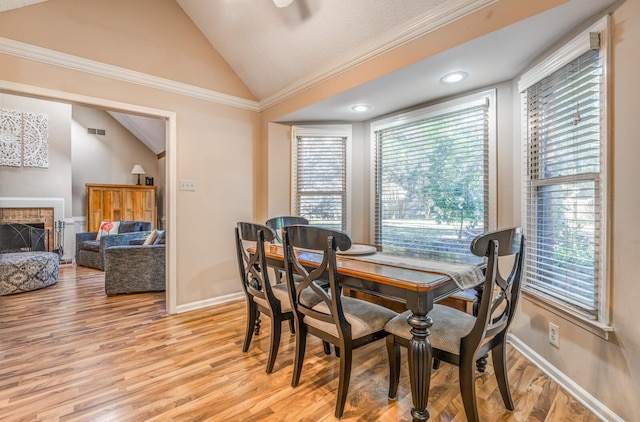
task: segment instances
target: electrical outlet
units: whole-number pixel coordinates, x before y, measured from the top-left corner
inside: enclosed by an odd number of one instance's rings
[[[195,191],[196,189],[196,180],[180,179],[180,190],[183,191]]]
[[[553,345],[554,346],[559,348],[559,326],[551,322],[549,322],[549,343]]]

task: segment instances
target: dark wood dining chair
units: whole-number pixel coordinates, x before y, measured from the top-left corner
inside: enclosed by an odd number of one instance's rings
[[[501,395],[507,409],[514,410],[507,377],[506,346],[507,333],[517,306],[521,285],[525,240],[520,228],[510,228],[485,233],[475,238],[470,247],[472,253],[477,256],[483,256],[487,258],[483,291],[476,317],[450,307],[436,304],[429,314],[434,321],[428,338],[432,346],[434,362],[444,361],[459,367],[459,385],[467,420],[471,422],[479,421],[475,390],[475,369],[476,361],[491,352],[495,375]],[[400,368],[400,353],[399,346],[407,347],[412,336],[407,319],[411,314],[406,312],[388,322],[385,328],[390,334],[387,340],[390,370],[389,398],[395,397],[397,392]],[[506,279],[501,276],[498,266],[499,261],[512,258],[513,262],[509,275]]]
[[[291,332],[294,330],[293,315],[286,284],[271,285],[267,270],[264,243],[273,241],[275,234],[273,230],[266,226],[250,223],[238,222],[235,230],[237,257],[242,285],[246,297],[247,309],[247,322],[242,352],[248,351],[254,332],[258,335],[260,324],[260,313],[269,316],[271,321],[271,333],[269,353],[267,363],[266,372],[271,373],[274,366],[280,342],[282,322],[289,320]],[[252,242],[255,247],[255,253],[250,254],[246,251]]]
[[[293,225],[308,225],[309,223],[308,219],[298,216],[279,216],[267,220],[265,224],[269,227],[274,230],[277,241],[282,244],[283,243],[282,239],[280,235],[282,228]]]
[[[351,245],[351,239],[348,234],[313,226],[295,225],[283,228],[284,252],[286,278],[293,309],[296,333],[296,346],[292,386],[296,388],[300,379],[306,347],[306,334],[311,334],[333,345],[339,350],[340,366],[339,383],[335,411],[336,418],[340,418],[344,410],[349,383],[352,364],[352,350],[385,337],[384,325],[397,314],[387,308],[357,299],[343,296],[341,292],[340,277],[337,271],[336,249],[347,250]],[[299,261],[294,248],[317,251],[322,254],[322,261],[318,267],[310,270]],[[328,275],[329,287],[328,293],[323,287],[323,282],[318,281],[323,274]],[[309,298],[320,298],[320,302],[310,301]]]

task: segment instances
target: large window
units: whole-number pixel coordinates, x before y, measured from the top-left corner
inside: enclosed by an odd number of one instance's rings
[[[292,210],[294,214],[307,218],[311,224],[339,230],[347,231],[347,148],[350,135],[350,127],[343,125],[329,125],[317,127],[297,126],[293,128],[292,168]]]
[[[442,256],[468,255],[471,239],[489,228],[490,188],[492,182],[490,172],[490,159],[493,155],[494,136],[495,94],[491,91],[372,123],[372,135],[375,144],[374,187],[373,199],[374,217],[373,235],[376,243],[382,246],[386,252],[408,255],[426,256],[435,253]]]
[[[597,23],[596,27],[583,34],[552,57],[546,63],[557,63],[553,68],[541,66],[524,75],[520,83],[523,100],[524,157],[523,218],[527,240],[525,268],[525,289],[584,317],[606,323],[604,299],[605,229],[605,207],[606,95],[605,66],[606,50],[600,48],[603,23]]]

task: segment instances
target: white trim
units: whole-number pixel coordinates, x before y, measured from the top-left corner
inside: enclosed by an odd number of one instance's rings
[[[0,53],[40,62],[52,65],[136,84],[175,93],[211,102],[253,111],[260,111],[260,107],[258,102],[179,82],[147,74],[60,52],[1,37],[0,38]]]
[[[531,86],[578,57],[587,51],[592,49],[591,42],[590,32],[601,32],[608,29],[608,15],[596,22],[587,29],[568,42],[545,59],[522,75],[518,83],[518,88],[519,92],[524,92]]]
[[[178,313],[182,313],[195,310],[201,309],[234,301],[240,300],[244,298],[244,293],[234,293],[232,294],[226,295],[186,304],[178,306],[176,310]]]
[[[267,97],[260,101],[260,109],[264,110],[277,104],[311,87],[319,84],[353,68],[367,61],[380,56],[390,50],[398,47],[466,16],[497,1],[495,0],[449,0],[434,8],[427,14],[408,22],[394,31],[390,31],[384,38],[378,39],[349,55],[330,64],[307,76],[296,81],[285,88]]]
[[[290,178],[291,182],[290,191],[290,210],[294,210],[297,190],[296,186],[294,185],[297,181],[293,174],[294,167],[297,160],[297,136],[340,137],[346,137],[346,154],[345,158],[346,172],[346,209],[343,211],[346,212],[346,232],[351,233],[352,221],[351,215],[352,209],[352,185],[353,181],[352,174],[352,155],[353,151],[352,144],[352,124],[330,124],[322,125],[294,125],[291,129],[291,173]]]
[[[600,94],[601,119],[600,146],[600,171],[599,180],[603,181],[600,187],[600,210],[601,256],[599,264],[598,302],[596,306],[597,320],[569,308],[565,304],[528,287],[525,282],[522,288],[532,302],[563,317],[567,320],[605,339],[609,339],[609,334],[613,329],[610,324],[610,306],[611,272],[610,263],[611,223],[608,218],[609,210],[609,189],[610,177],[608,147],[610,139],[609,92],[609,62],[611,53],[610,16],[605,15],[577,35],[565,45],[555,50],[545,59],[523,74],[517,86],[520,92],[521,132],[521,204],[521,220],[524,228],[529,223],[529,211],[525,205],[529,202],[528,175],[528,138],[527,89],[534,84],[591,49],[592,33],[599,33],[599,57],[603,81]]]
[[[258,102],[187,84],[68,54],[6,38],[0,36],[0,53],[105,77],[176,93],[203,100],[257,112],[263,111],[311,87],[326,81],[363,63],[381,55],[391,49],[396,48],[468,15],[496,2],[498,0],[449,0],[428,13],[413,20],[394,31],[389,32],[384,38],[376,40],[363,48],[296,81],[279,91]]]
[[[6,38],[0,36],[0,53],[109,78],[151,87],[225,105],[253,111],[263,111],[307,89],[383,54],[389,50],[405,44],[496,2],[498,0],[449,0],[428,13],[413,20],[394,31],[389,32],[384,38],[378,39],[361,49],[298,80],[279,91],[258,102],[179,82],[72,55]]]
[[[576,400],[584,406],[599,419],[604,421],[619,422],[624,422],[624,420],[612,411],[595,397],[532,349],[516,336],[510,333],[507,340],[516,350],[537,367],[547,376],[561,388]]]
[[[0,80],[0,92],[5,92],[57,101],[62,101],[120,111],[140,114],[165,119],[167,123],[166,136],[167,136],[166,173],[165,182],[168,207],[167,213],[168,221],[166,231],[168,240],[167,245],[167,276],[165,297],[167,313],[172,314],[176,313],[177,296],[176,292],[177,280],[177,247],[176,243],[177,233],[177,146],[176,112],[163,110],[87,96]]]

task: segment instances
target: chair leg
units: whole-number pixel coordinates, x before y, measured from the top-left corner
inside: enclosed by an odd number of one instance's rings
[[[251,342],[254,333],[254,329],[256,324],[257,315],[258,311],[256,306],[251,302],[247,301],[247,322],[245,334],[245,338],[242,351],[247,352]]]
[[[323,350],[325,354],[326,355],[330,355],[331,353],[330,343],[327,343],[329,342],[323,340],[322,342],[323,346]]]
[[[435,358],[433,360],[432,369],[435,370],[439,369],[441,361],[439,359]]]
[[[292,387],[296,387],[298,385],[302,369],[306,346],[306,340],[307,332],[306,328],[304,324],[297,324],[296,335],[296,346],[295,351],[294,366],[292,378]]]
[[[470,359],[465,359],[460,362],[459,369],[459,381],[462,400],[468,422],[479,422],[479,417],[477,409],[475,387],[475,363],[472,358]]]
[[[338,346],[334,345],[334,350],[335,356],[339,358],[340,356],[340,348]]]
[[[510,392],[507,374],[506,347],[504,341],[501,341],[492,351],[492,359],[496,378],[501,395],[506,408],[511,411],[515,409]]]
[[[396,398],[399,381],[401,360],[400,347],[395,341],[395,336],[389,334],[386,339],[386,345],[388,353],[389,369],[389,385],[388,398]]]
[[[352,364],[352,349],[349,347],[344,347],[341,352],[340,361],[340,369],[339,382],[335,412],[335,418],[341,418],[344,411],[348,389],[350,381],[350,376]]]
[[[290,332],[291,334],[295,334],[295,330],[294,321],[293,319],[289,319],[289,326]]]
[[[271,319],[271,332],[270,347],[268,357],[266,372],[268,375],[272,372],[278,352],[280,342],[282,321],[279,318],[273,317]]]

